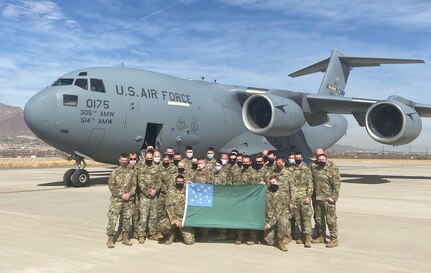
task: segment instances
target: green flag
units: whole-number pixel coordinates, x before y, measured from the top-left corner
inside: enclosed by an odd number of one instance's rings
[[[187,195],[183,220],[183,226],[197,227],[220,228],[263,230],[265,223],[265,210],[266,186],[261,184],[255,185],[222,185],[200,184],[187,184]]]

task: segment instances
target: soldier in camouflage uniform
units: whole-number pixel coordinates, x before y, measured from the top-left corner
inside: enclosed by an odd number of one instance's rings
[[[184,162],[185,169],[189,172],[191,171],[192,167],[193,149],[191,146],[187,146],[185,149],[185,156],[182,160],[183,164]]]
[[[240,184],[243,185],[247,185],[256,184],[260,183],[258,175],[256,171],[251,165],[252,165],[252,161],[250,157],[251,156],[245,155],[242,158],[242,162],[241,177]],[[240,244],[244,241],[244,237],[248,234],[248,238],[246,242],[247,245],[253,245],[257,243],[258,242],[257,237],[258,231],[254,230],[251,230],[246,232],[243,230],[238,230],[237,233],[237,237],[235,243],[235,244],[239,245]]]
[[[190,178],[192,178],[197,170],[198,168],[198,158],[196,157],[192,157],[191,162],[191,169],[188,170],[188,172],[190,176]]]
[[[116,223],[121,212],[123,216],[122,230],[123,232],[123,244],[130,246],[131,244],[128,237],[128,232],[130,225],[130,219],[132,215],[132,210],[131,205],[133,201],[131,199],[136,190],[136,181],[133,175],[127,167],[128,163],[128,154],[122,154],[119,160],[120,166],[111,173],[108,183],[109,189],[111,193],[111,203],[107,214],[108,220],[107,230],[108,240],[107,244],[109,248],[114,248],[114,234]]]
[[[216,160],[215,157],[215,151],[213,147],[209,147],[207,150],[207,157],[206,168],[211,172],[213,171]]]
[[[294,217],[300,231],[301,235],[300,239],[296,241],[298,244],[303,243],[305,248],[311,248],[312,232],[312,227],[311,220],[313,213],[311,201],[312,201],[313,185],[312,174],[309,168],[303,161],[302,154],[300,153],[295,153],[295,165],[288,167],[292,170],[293,178],[291,181],[291,191],[290,208],[294,210]]]
[[[186,190],[184,178],[182,175],[178,175],[176,178],[175,186],[169,191],[166,200],[166,207],[168,218],[163,219],[161,227],[162,231],[168,238],[164,243],[170,245],[174,240],[175,229],[179,229],[182,236],[185,244],[190,245],[194,244],[195,240],[195,235],[193,227],[182,227],[182,219],[184,216],[184,211],[186,199]]]
[[[266,184],[268,181],[269,176],[270,172],[270,169],[265,166],[267,165],[264,165],[264,159],[263,155],[260,155],[260,154],[256,156],[255,164],[256,163],[255,167],[257,174],[259,183],[260,182],[262,182]]]
[[[268,157],[268,161],[266,162],[265,166],[268,170],[268,174],[270,174],[274,169],[275,171],[276,165],[276,156],[274,152],[270,151],[267,156]]]
[[[217,160],[215,164],[213,174],[210,178],[210,183],[214,185],[227,185],[227,175],[225,171],[223,169],[223,165],[221,160]],[[226,240],[227,238],[227,229],[218,229],[219,233],[219,235],[213,239],[217,240]]]
[[[195,183],[206,184],[210,184],[212,175],[213,169],[208,169],[205,158],[199,158],[198,161],[198,168],[194,174],[193,177],[192,182]],[[208,228],[200,228],[196,229],[196,231],[199,236],[200,242],[204,242],[208,241]]]
[[[166,196],[169,191],[173,186],[172,176],[173,176],[176,170],[175,166],[171,162],[168,155],[166,153],[162,159],[162,163],[159,169],[161,182],[160,189],[158,193],[157,208],[157,238],[160,239],[161,237],[161,228],[160,226],[163,219],[167,217],[166,212]]]
[[[176,152],[175,152],[173,156],[173,162],[176,167],[178,167],[178,164],[181,160],[182,162],[182,155],[180,153]]]
[[[240,183],[241,175],[242,157],[241,155],[240,163],[237,162],[237,155],[235,154],[230,154],[230,159],[228,168],[227,173],[227,178],[228,184],[235,185]]]
[[[279,190],[279,180],[277,176],[270,176],[268,184],[269,186],[266,195],[266,224],[264,228],[264,241],[269,245],[274,245],[274,241],[275,233],[277,241],[276,246],[283,251],[287,251],[287,248],[283,242],[284,237],[286,233],[286,229],[287,225],[286,221],[286,217],[284,217],[284,211],[287,206],[286,201],[283,197],[283,194]]]
[[[184,176],[186,182],[192,181],[191,180],[191,176],[188,169],[185,166],[184,162],[182,161],[180,162],[179,162],[175,173],[173,175],[171,179],[171,183],[172,187],[174,185],[176,176],[180,174]]]
[[[153,155],[150,153],[146,153],[145,157],[145,161],[140,163],[137,171],[138,185],[140,189],[140,217],[138,233],[139,241],[140,245],[144,243],[147,229],[148,227],[148,238],[151,240],[157,240],[158,236],[156,235],[157,227],[157,193],[159,192],[161,185],[161,178],[159,169],[153,162]]]
[[[338,168],[328,165],[326,155],[320,154],[317,159],[317,163],[319,166],[313,169],[313,178],[316,195],[316,206],[315,204],[316,212],[316,218],[317,238],[311,242],[316,243],[324,243],[326,234],[326,224],[328,225],[331,241],[325,245],[329,248],[338,246],[337,231],[336,203],[339,197],[340,186],[341,184]]]
[[[271,174],[271,176],[278,176],[280,184],[279,189],[280,193],[285,201],[285,207],[283,211],[283,217],[284,217],[283,221],[286,225],[283,243],[287,244],[292,241],[291,219],[293,218],[293,209],[289,208],[290,200],[290,195],[291,197],[290,190],[292,177],[292,173],[285,165],[286,163],[284,158],[277,158],[276,161],[275,168]]]

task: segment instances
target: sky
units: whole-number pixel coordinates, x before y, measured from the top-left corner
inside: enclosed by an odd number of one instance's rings
[[[284,89],[314,93],[318,91],[323,74],[317,73],[293,79],[288,74],[328,57],[332,49],[340,49],[346,56],[424,59],[426,64],[391,65],[368,68],[355,68],[350,74],[345,96],[383,100],[394,94],[422,103],[431,103],[431,2],[426,0],[351,0],[309,1],[295,0],[150,0],[118,1],[112,0],[72,1],[0,0],[0,102],[23,107],[30,97],[67,72],[84,67],[99,66],[124,66],[156,71],[184,78],[215,80],[220,83],[269,88]],[[339,144],[359,146],[365,148],[383,149],[383,145],[373,141],[352,117],[348,117],[349,129]],[[385,146],[385,151],[424,151],[428,147],[431,130],[431,119],[423,119],[423,130],[420,136],[409,145],[397,147]]]

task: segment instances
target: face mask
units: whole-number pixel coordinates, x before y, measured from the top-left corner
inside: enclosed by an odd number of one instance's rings
[[[193,153],[186,153],[187,158],[192,158],[193,157]]]
[[[250,164],[244,164],[242,165],[245,170],[249,168]]]
[[[237,165],[241,167],[242,165],[242,161],[237,161]]]
[[[268,156],[265,156],[263,157],[265,162],[269,161],[268,160]]]
[[[222,165],[224,165],[228,162],[227,161],[226,159],[221,159]]]
[[[174,161],[174,165],[177,166],[180,161],[181,160],[175,159]]]
[[[256,170],[258,170],[263,169],[261,168],[265,165],[261,164],[256,164],[256,167],[255,165]]]
[[[173,154],[168,154],[169,159],[172,160],[173,158]]]
[[[279,185],[275,184],[270,184],[270,189],[272,192],[276,192],[279,188]]]
[[[145,161],[146,165],[150,166],[151,165],[152,165],[153,160],[146,159]]]
[[[178,172],[184,172],[185,170],[185,168],[178,168]]]
[[[295,164],[295,159],[293,159],[289,158],[288,161],[289,164],[291,165]]]
[[[211,160],[212,158],[213,160],[214,154],[209,154],[208,152],[207,157],[207,158]]]
[[[275,160],[274,158],[268,158],[268,162],[272,164],[276,161]]]
[[[184,186],[184,183],[176,183],[176,185],[175,185],[177,189],[181,190]]]
[[[326,164],[326,162],[318,161],[317,162],[317,163],[320,167],[324,167]]]
[[[135,165],[136,164],[136,160],[130,160],[130,164]]]
[[[234,165],[236,163],[236,159],[230,159],[229,162],[230,165]]]
[[[302,161],[303,160],[297,159],[295,159],[295,163],[298,165],[300,165]]]
[[[220,166],[215,166],[215,170],[218,172],[221,171],[222,167]]]
[[[161,158],[159,157],[154,157],[154,161],[155,163],[159,163]]]
[[[197,163],[193,163],[192,165],[192,169],[196,170],[198,168],[198,164]]]

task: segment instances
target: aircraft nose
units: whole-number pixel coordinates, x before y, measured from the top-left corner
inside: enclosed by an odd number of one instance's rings
[[[41,91],[31,98],[27,103],[24,110],[24,117],[25,121],[30,129],[38,136],[42,138],[43,137],[52,136],[55,126],[57,111],[57,101],[56,94],[47,89]]]

